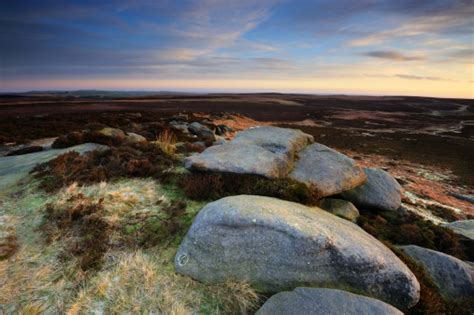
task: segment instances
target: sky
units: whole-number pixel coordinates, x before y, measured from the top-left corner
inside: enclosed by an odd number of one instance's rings
[[[198,1],[118,0],[100,1],[0,0],[0,91],[101,89],[110,90],[162,90],[216,92],[284,92],[338,94],[409,95],[474,98],[474,0],[358,0],[306,1],[274,0]]]

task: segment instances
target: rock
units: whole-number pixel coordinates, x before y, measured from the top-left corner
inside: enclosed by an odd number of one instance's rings
[[[438,288],[440,293],[447,299],[457,299],[465,297],[470,298],[474,297],[474,269],[468,264],[452,256],[429,249],[413,245],[409,245],[407,246],[400,246],[401,249],[413,259],[424,267]]]
[[[262,307],[257,311],[256,315],[298,315],[302,314],[307,315],[362,315],[403,315],[403,313],[394,307],[376,299],[339,290],[333,289],[300,287],[290,292],[281,292],[268,299]]]
[[[188,123],[186,122],[179,122],[174,120],[169,123],[170,127],[181,132],[185,134],[189,133],[188,128]]]
[[[232,128],[226,125],[221,124],[216,126],[215,134],[219,136],[223,136],[227,134],[228,133],[233,131]]]
[[[126,137],[125,133],[122,130],[115,128],[106,127],[98,131],[98,133],[104,136],[115,138],[122,138],[122,139]]]
[[[448,194],[460,200],[468,202],[472,204],[474,204],[474,196],[470,195],[465,195],[457,193],[454,193],[450,192]]]
[[[294,153],[300,150],[313,141],[313,136],[306,134],[301,131],[296,129],[282,128],[270,126],[261,126],[247,129],[238,133],[232,141],[235,144],[248,144],[257,145],[266,149],[274,153],[283,153],[289,155],[290,158],[293,158]]]
[[[290,173],[290,178],[306,184],[317,192],[319,196],[323,197],[337,194],[358,186],[365,182],[366,176],[361,168],[356,165],[355,161],[344,155],[330,148],[318,143],[314,143],[298,153],[299,159],[295,164],[294,170]]]
[[[132,132],[128,132],[126,135],[126,137],[125,141],[129,143],[140,143],[145,142],[147,141],[145,137],[141,135]]]
[[[27,147],[20,148],[12,151],[7,154],[6,156],[11,156],[27,154],[43,151],[43,147],[41,146],[25,146]]]
[[[456,221],[445,224],[443,226],[450,229],[454,232],[458,234],[460,234],[472,240],[474,240],[474,220],[458,220],[460,221]]]
[[[365,168],[364,171],[367,176],[367,180],[366,183],[351,190],[343,192],[341,196],[345,199],[352,202],[358,207],[363,207],[391,211],[397,210],[401,204],[401,186],[392,176],[383,170],[372,168]]]
[[[208,204],[200,211],[180,246],[175,258],[175,266],[178,273],[189,276],[206,283],[219,283],[230,279],[248,281],[257,289],[266,292],[278,292],[295,288],[299,286],[329,286],[335,288],[348,288],[382,300],[402,308],[407,308],[416,304],[419,298],[419,283],[410,270],[384,245],[353,223],[316,208],[311,208],[295,203],[268,197],[241,195],[224,198]]]
[[[215,145],[220,145],[228,143],[228,142],[224,137],[220,136],[216,136],[216,141],[212,144]]]
[[[213,146],[208,148],[200,154],[191,156],[185,159],[185,167],[192,170],[209,171],[224,172],[246,174],[255,174],[271,178],[277,178],[286,176],[290,167],[291,162],[286,155],[278,154],[269,151],[257,145],[245,144],[233,144],[232,142],[221,145]]]
[[[106,149],[107,146],[97,144],[87,143],[63,149],[53,149],[29,154],[25,155],[5,157],[0,157],[0,190],[2,190],[9,186],[14,184],[23,177],[24,177],[38,164],[43,163],[55,158],[60,155],[72,151],[76,151],[81,154],[86,152],[95,150]]]
[[[199,138],[205,141],[214,142],[215,140],[215,136],[212,130],[211,130],[206,126],[198,122],[194,122],[188,125],[188,131],[195,135]]]
[[[350,221],[356,221],[359,216],[359,212],[357,208],[350,202],[345,200],[339,199],[325,198],[320,201],[319,207],[333,214],[341,217],[346,219]]]

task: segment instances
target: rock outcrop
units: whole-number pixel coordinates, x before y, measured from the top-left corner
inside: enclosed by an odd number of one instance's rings
[[[190,124],[189,123],[188,128],[189,132],[196,136],[200,139],[204,141],[213,142],[215,141],[215,136],[213,131],[206,126],[198,122],[194,122]]]
[[[185,167],[194,170],[223,172],[245,174],[254,174],[263,176],[269,178],[277,178],[286,177],[292,166],[295,152],[312,141],[312,137],[298,130],[264,126],[248,129],[238,134],[232,141],[219,145],[210,147],[200,154],[188,157],[185,161]]]
[[[235,144],[247,144],[256,145],[266,149],[267,150],[274,153],[281,153],[286,154],[291,158],[293,158],[294,153],[302,149],[314,140],[311,135],[306,134],[299,130],[295,129],[283,128],[268,126],[261,126],[259,127],[251,128],[238,133],[232,141]]]
[[[359,212],[357,208],[350,202],[345,200],[329,198],[325,198],[320,201],[319,206],[320,208],[340,217],[344,218],[350,221],[356,221],[359,216]]]
[[[362,184],[366,181],[366,176],[361,168],[356,165],[355,161],[344,155],[322,144],[314,143],[297,154],[299,158],[290,174],[290,178],[303,183],[309,186],[317,192],[319,196],[323,197],[333,195],[349,190]]]
[[[353,223],[316,208],[311,208],[295,203],[268,197],[241,195],[224,198],[208,204],[199,213],[179,248],[175,260],[175,264],[177,272],[207,283],[216,283],[232,279],[249,281],[254,287],[267,292],[277,292],[303,286],[330,286],[336,288],[348,288],[382,300],[401,308],[407,308],[416,304],[419,298],[419,284],[412,272],[386,247]]]
[[[106,149],[107,146],[97,144],[87,143],[63,149],[54,149],[23,155],[16,156],[0,157],[0,190],[4,189],[9,186],[15,184],[20,179],[25,176],[38,164],[43,163],[55,158],[60,155],[71,151],[75,151],[81,154],[87,152],[95,150]]]
[[[281,292],[268,299],[262,307],[257,311],[256,315],[342,315],[340,314],[349,315],[404,315],[401,311],[390,305],[372,298],[334,289],[301,287],[289,292]]]
[[[454,232],[472,240],[474,240],[474,220],[458,220],[460,221],[456,221],[445,224],[443,226],[450,229]]]
[[[360,207],[390,211],[394,211],[400,208],[401,202],[401,186],[392,176],[383,170],[372,168],[365,168],[364,171],[367,176],[367,181],[363,184],[351,190],[346,191],[341,194],[344,199],[350,201],[358,207]]]
[[[194,170],[222,172],[246,174],[255,174],[271,178],[277,178],[286,176],[291,165],[290,159],[286,155],[271,152],[259,146],[251,144],[234,144],[233,142],[214,146],[208,148],[200,154],[191,156],[185,159],[185,167]]]
[[[423,266],[438,288],[439,292],[447,299],[474,298],[474,269],[468,264],[452,256],[439,252],[414,245],[400,246],[400,248],[414,260]]]

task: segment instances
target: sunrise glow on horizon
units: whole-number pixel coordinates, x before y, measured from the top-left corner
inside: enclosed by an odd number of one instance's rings
[[[103,89],[110,90],[169,90],[215,92],[267,92],[390,95],[412,95],[446,97],[474,98],[474,5],[470,0],[400,1],[275,1],[47,1],[5,1],[0,4],[1,46],[0,92],[39,90]]]

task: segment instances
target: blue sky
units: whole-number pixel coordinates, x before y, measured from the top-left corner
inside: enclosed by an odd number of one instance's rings
[[[98,88],[111,89],[153,89],[251,91],[276,91],[375,94],[402,94],[473,97],[474,21],[474,4],[472,0],[449,1],[445,0],[379,1],[372,0],[304,1],[275,0],[247,1],[133,1],[56,1],[2,1],[0,5],[0,42],[1,90]]]

